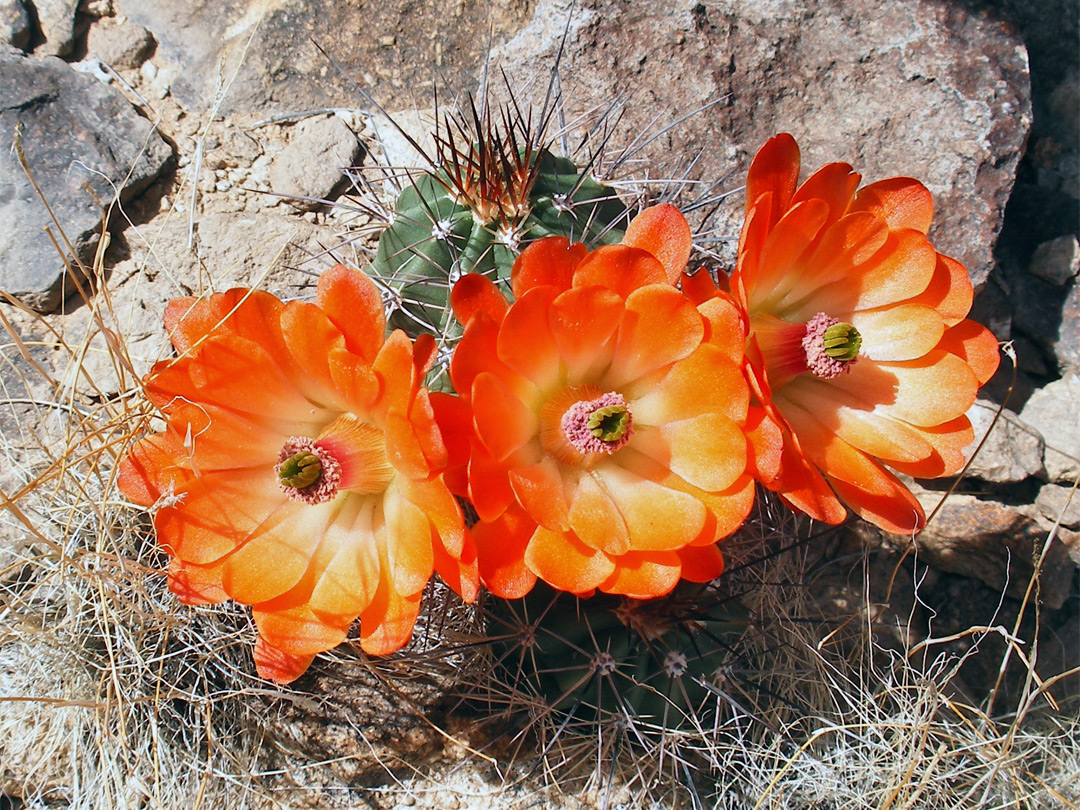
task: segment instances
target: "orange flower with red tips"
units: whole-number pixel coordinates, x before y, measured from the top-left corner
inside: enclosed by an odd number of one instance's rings
[[[771,139],[754,158],[747,181],[747,211],[730,288],[749,324],[748,369],[755,394],[784,434],[784,448],[779,476],[765,483],[793,506],[820,520],[836,524],[846,516],[841,500],[866,519],[893,533],[911,533],[925,525],[923,512],[912,493],[885,467],[920,478],[954,474],[966,463],[961,450],[972,440],[972,429],[965,413],[998,364],[997,340],[984,328],[966,318],[974,292],[965,270],[958,262],[937,252],[926,238],[933,211],[929,191],[914,179],[893,178],[858,188],[860,177],[846,163],[827,164],[799,186],[799,148],[788,134]],[[697,300],[707,300],[711,294],[701,279],[683,286]]]
[[[315,302],[282,302],[264,291],[234,290],[202,300],[182,299],[170,303],[164,319],[180,358],[158,363],[145,380],[146,394],[168,422],[165,431],[141,439],[121,465],[119,485],[132,501],[153,509],[157,539],[173,558],[168,584],[184,603],[197,604],[233,599],[251,605],[259,634],[254,657],[261,676],[285,683],[304,673],[316,654],[341,644],[358,616],[362,649],[382,655],[403,647],[411,637],[423,590],[435,570],[466,600],[474,599],[478,586],[474,547],[458,505],[441,477],[448,457],[422,379],[433,359],[434,342],[424,338],[413,345],[401,331],[385,337],[385,321],[378,292],[366,276],[338,265],[319,278]]]
[[[719,299],[697,308],[674,288],[690,252],[690,230],[682,216],[669,205],[644,211],[630,226],[623,243],[592,251],[558,236],[540,240],[524,250],[512,269],[513,305],[482,275],[465,276],[454,288],[450,302],[466,327],[451,364],[451,378],[461,398],[432,395],[456,465],[451,486],[473,503],[481,521],[474,527],[481,578],[494,594],[511,599],[528,593],[538,577],[560,589],[581,594],[598,590],[643,599],[668,593],[681,577],[701,582],[717,577],[724,565],[717,541],[734,531],[747,516],[754,497],[753,465],[774,466],[777,452],[747,439],[749,391],[740,369],[745,335],[736,307]]]

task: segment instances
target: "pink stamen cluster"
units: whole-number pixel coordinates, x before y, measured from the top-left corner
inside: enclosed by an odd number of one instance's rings
[[[805,352],[807,368],[816,376],[823,379],[832,379],[850,370],[850,366],[855,360],[846,361],[828,355],[825,350],[824,341],[825,332],[833,325],[840,323],[838,319],[820,312],[806,323],[806,333],[802,340],[802,346]]]
[[[595,453],[612,454],[625,445],[632,435],[632,416],[623,395],[613,392],[609,392],[595,399],[579,401],[566,410],[561,419],[561,427],[568,442],[581,453]],[[604,407],[618,406],[626,409],[627,428],[621,437],[613,441],[604,441],[593,433],[588,424],[589,420],[593,413]]]
[[[320,446],[314,441],[305,437],[291,437],[286,441],[279,454],[278,462],[275,466],[275,473],[279,474],[284,462],[298,453],[311,453],[318,457],[321,465],[320,475],[314,483],[302,488],[291,487],[281,482],[280,486],[290,499],[312,505],[323,503],[332,499],[338,492],[341,479],[341,466],[337,459],[326,449]]]

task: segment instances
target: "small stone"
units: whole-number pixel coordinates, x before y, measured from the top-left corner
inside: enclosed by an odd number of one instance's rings
[[[354,133],[337,117],[332,116],[320,119],[310,119],[300,124],[292,141],[274,157],[269,169],[269,181],[274,192],[298,198],[302,197],[311,199],[288,199],[293,207],[303,211],[312,211],[320,205],[320,200],[331,200],[343,185],[345,168],[354,165],[360,155],[361,147]]]
[[[1075,373],[1070,373],[1061,379],[1050,383],[1032,394],[1019,415],[1021,420],[1039,432],[1045,441],[1044,465],[1050,482],[1071,483],[1080,473],[1080,406],[1080,377]]]
[[[150,32],[142,26],[131,23],[117,23],[107,18],[95,24],[89,29],[87,46],[89,51],[102,61],[115,69],[128,69],[137,67],[143,63],[153,50],[155,42]]]
[[[45,39],[44,43],[34,50],[38,56],[65,55],[71,52],[74,42],[74,26],[79,0],[34,0],[33,4],[37,14],[38,22]]]
[[[218,192],[224,192],[228,191],[233,187],[232,182],[227,179],[223,179],[218,181],[215,185],[215,190]]]
[[[1080,529],[1080,492],[1070,486],[1061,486],[1054,484],[1047,484],[1041,488],[1035,502],[1038,512],[1048,520],[1056,523],[1060,517],[1061,526],[1071,529]]]
[[[392,35],[388,35],[380,37],[379,42],[381,46],[385,48],[394,47],[396,43],[396,36]]]
[[[1000,483],[1021,481],[1043,472],[1044,443],[1039,433],[1023,423],[1016,414],[1008,410],[1003,410],[992,430],[987,434],[1000,406],[981,398],[966,412],[975,432],[975,439],[964,451],[969,458],[985,435],[986,439],[968,469],[968,473],[985,481]]]
[[[0,44],[8,44],[19,49],[24,49],[29,44],[32,32],[32,25],[30,15],[22,0],[0,0]]]
[[[156,77],[158,73],[158,67],[152,62],[147,61],[143,63],[140,69],[141,74],[149,81],[153,81]]]
[[[1032,257],[1029,267],[1029,272],[1053,284],[1063,285],[1080,273],[1080,244],[1074,234],[1068,234],[1043,243],[1038,247]]]

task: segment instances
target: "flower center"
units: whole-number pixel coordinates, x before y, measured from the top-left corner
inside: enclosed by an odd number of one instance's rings
[[[290,437],[281,449],[275,469],[279,484],[290,499],[314,505],[328,501],[338,493],[341,476],[341,468],[337,459],[325,448],[307,437]]]
[[[805,352],[807,368],[816,376],[825,379],[832,379],[849,370],[851,364],[855,362],[862,342],[861,336],[855,327],[823,313],[819,313],[806,324],[806,331],[802,341],[802,346]]]
[[[566,440],[581,453],[614,453],[628,442],[632,434],[632,416],[624,397],[617,393],[609,392],[595,399],[578,401],[567,409],[561,418],[561,427]]]

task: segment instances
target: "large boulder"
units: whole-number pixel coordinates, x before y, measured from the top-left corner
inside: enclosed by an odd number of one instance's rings
[[[651,176],[679,177],[679,168],[663,157],[674,154],[684,166],[701,153],[694,173],[710,182],[746,165],[746,156],[776,132],[790,131],[801,143],[806,168],[833,161],[850,162],[869,180],[905,174],[921,179],[934,194],[937,209],[932,235],[940,249],[964,262],[980,286],[992,267],[992,250],[1032,118],[1026,49],[1013,30],[990,12],[928,0],[867,0],[856,5],[838,0],[744,2],[720,0],[675,6],[605,0],[580,1],[562,57],[561,84],[568,122],[592,109],[603,109],[624,95],[630,97],[622,118],[624,144],[654,121],[669,122],[717,101],[656,140],[642,155],[651,158]],[[504,65],[521,82],[548,69],[557,55],[570,6],[566,0],[539,0],[532,23],[494,53],[492,63]],[[737,236],[740,208],[733,204],[715,230],[722,236]]]
[[[173,152],[147,119],[141,118],[116,90],[75,71],[58,58],[33,59],[7,49],[0,52],[0,175],[0,288],[38,311],[51,311],[76,290],[64,265],[91,261],[102,232],[104,215],[116,202],[124,203],[145,189],[164,170]],[[24,152],[31,177],[24,171],[14,147],[17,138]],[[39,200],[36,184],[45,200]]]

